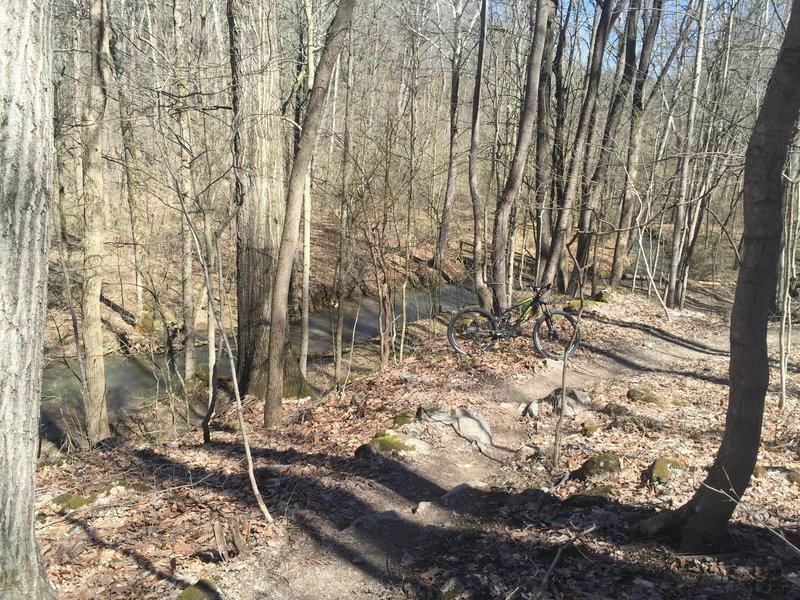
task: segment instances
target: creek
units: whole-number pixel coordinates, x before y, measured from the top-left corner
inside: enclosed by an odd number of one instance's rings
[[[107,356],[105,361],[106,393],[109,418],[113,421],[120,419],[126,411],[163,397],[169,389],[179,387],[174,377],[170,383],[165,356],[150,357]],[[72,370],[77,368],[76,364],[52,361],[44,368],[42,388],[42,434],[49,439],[63,439],[65,431],[82,430],[82,404],[79,381]],[[448,285],[435,289],[412,289],[407,291],[406,306],[408,323],[429,318],[441,311],[447,311],[475,302],[475,296],[472,290],[460,285]],[[364,342],[379,336],[380,303],[376,297],[367,296],[357,300],[347,300],[344,305],[345,313],[343,343],[347,346]],[[332,352],[332,329],[336,314],[333,308],[311,313],[309,320],[309,356],[325,356]],[[196,347],[198,365],[207,364],[207,344]],[[290,338],[297,352],[300,342],[300,329],[299,324],[290,329]],[[222,360],[219,369],[220,375],[230,377],[230,371],[227,360]],[[402,304],[399,291],[395,300],[396,315],[401,315]],[[179,352],[177,362],[180,368],[183,357]]]

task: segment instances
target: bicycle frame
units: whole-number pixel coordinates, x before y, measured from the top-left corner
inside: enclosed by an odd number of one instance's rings
[[[502,310],[500,314],[496,317],[497,321],[502,327],[497,333],[497,338],[511,338],[519,335],[519,330],[522,324],[538,314],[537,308],[539,308],[545,313],[549,313],[546,300],[544,300],[544,294],[550,286],[538,288],[534,287],[530,288],[535,292],[533,296]],[[512,322],[511,317],[519,310],[519,316]],[[548,318],[548,327],[550,327],[550,319]]]

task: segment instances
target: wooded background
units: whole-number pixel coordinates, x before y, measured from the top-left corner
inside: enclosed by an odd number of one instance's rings
[[[571,294],[618,287],[624,274],[653,280],[652,290],[669,306],[683,306],[687,278],[730,278],[738,268],[744,152],[785,27],[789,3],[760,0],[625,0],[598,2],[435,0],[361,1],[333,59],[329,85],[317,84],[324,100],[308,169],[303,169],[301,230],[285,310],[272,294],[295,162],[326,37],[337,6],[317,0],[124,2],[58,0],[54,20],[57,174],[56,250],[51,261],[51,307],[63,346],[76,349],[89,413],[89,439],[108,436],[102,398],[103,324],[124,341],[138,332],[153,333],[188,350],[181,381],[187,385],[197,374],[193,351],[197,328],[208,341],[212,374],[219,326],[238,333],[238,379],[242,392],[267,397],[269,325],[281,311],[303,322],[312,308],[341,307],[345,298],[368,291],[381,299],[381,350],[383,366],[401,356],[406,313],[396,315],[392,303],[412,287],[452,281],[466,258],[482,305],[507,304],[514,289],[531,279],[554,282]],[[797,156],[787,172],[785,264],[780,299],[794,271],[797,221]],[[292,381],[302,382],[308,358],[305,342],[298,357],[288,352]],[[342,318],[332,333],[337,380],[341,375]]]

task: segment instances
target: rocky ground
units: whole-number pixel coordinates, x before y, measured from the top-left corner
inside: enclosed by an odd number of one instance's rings
[[[40,465],[37,533],[49,573],[62,598],[173,598],[200,579],[210,596],[234,599],[445,598],[651,598],[800,598],[800,428],[797,423],[798,395],[797,357],[792,355],[786,407],[777,410],[778,375],[773,371],[759,465],[730,529],[736,545],[721,555],[678,555],[661,540],[639,541],[631,535],[630,524],[643,514],[682,505],[699,486],[721,440],[727,391],[727,337],[730,290],[699,285],[684,312],[671,311],[669,321],[658,304],[640,295],[621,292],[585,312],[581,324],[584,344],[566,369],[566,384],[577,391],[564,414],[562,457],[553,465],[553,444],[557,417],[547,394],[562,385],[562,367],[541,361],[528,340],[516,339],[475,360],[453,354],[440,331],[401,364],[316,400],[296,398],[285,403],[287,426],[277,432],[260,429],[261,406],[247,401],[245,409],[259,487],[276,523],[266,524],[253,499],[234,413],[219,422],[212,445],[203,445],[199,431],[167,442],[125,441]]]

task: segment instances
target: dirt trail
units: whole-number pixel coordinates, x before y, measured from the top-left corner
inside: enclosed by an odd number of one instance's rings
[[[516,453],[524,444],[535,444],[532,421],[521,418],[517,406],[538,400],[563,383],[561,366],[557,363],[537,370],[534,375],[515,373],[509,379],[476,377],[474,373],[454,372],[443,389],[427,389],[428,394],[460,399],[464,405],[479,411],[491,425],[495,445],[482,450],[447,427],[425,425],[411,430],[433,446],[431,453],[369,459],[348,470],[335,485],[340,492],[339,501],[329,505],[330,514],[295,512],[283,522],[284,533],[257,556],[224,569],[221,581],[232,597],[245,599],[288,598],[307,599],[425,597],[426,582],[444,598],[444,574],[461,573],[454,585],[464,585],[466,598],[496,597],[487,578],[468,572],[479,571],[481,552],[489,544],[481,541],[496,535],[518,508],[547,503],[553,482],[541,464],[523,464]],[[618,384],[647,383],[651,376],[695,377],[724,388],[724,365],[727,359],[727,317],[730,307],[725,296],[702,293],[693,295],[689,305],[714,309],[701,315],[695,308],[673,313],[673,323],[668,323],[639,298],[632,304],[651,313],[642,321],[620,319],[619,310],[600,310],[584,316],[584,347],[568,366],[566,386],[588,390],[598,398],[595,411],[608,399],[606,391]],[[514,571],[527,559],[507,548],[499,563]],[[568,425],[567,447],[577,442]],[[546,534],[537,541],[547,547]]]
[[[236,430],[215,432],[215,445],[205,447],[194,435],[161,446],[124,445],[75,466],[40,473],[40,488],[52,497],[94,473],[96,488],[112,476],[157,485],[154,491],[131,501],[123,490],[112,520],[102,507],[79,512],[67,522],[43,500],[40,536],[51,576],[59,582],[62,598],[82,598],[101,588],[111,597],[119,596],[86,547],[98,547],[102,557],[115,547],[117,568],[140,578],[129,583],[137,598],[175,597],[177,590],[205,575],[216,579],[225,598],[247,600],[374,598],[503,598],[585,598],[800,598],[790,574],[800,567],[761,525],[764,521],[796,537],[800,488],[787,483],[786,471],[800,468],[797,425],[768,406],[766,442],[759,463],[763,468],[746,498],[752,511],[738,513],[734,530],[750,549],[725,557],[681,557],[663,547],[634,544],[626,524],[632,515],[683,504],[699,485],[721,437],[727,393],[727,294],[701,287],[684,310],[666,320],[660,306],[638,294],[618,293],[609,304],[593,308],[582,320],[583,347],[569,363],[566,385],[589,392],[588,408],[564,419],[563,460],[552,474],[553,411],[541,404],[537,417],[522,417],[520,408],[561,386],[561,370],[533,356],[527,340],[513,340],[475,361],[455,355],[441,337],[385,373],[358,380],[344,394],[333,394],[320,404],[287,403],[289,425],[275,432],[259,429],[260,407],[248,405],[257,475],[277,525],[268,528],[259,518],[247,487]],[[492,444],[476,445],[448,424],[416,420],[399,430],[430,445],[428,452],[355,452],[399,415],[431,402],[480,414],[491,429]],[[610,481],[584,482],[563,477],[597,452],[615,452],[621,459],[621,472]],[[233,515],[243,522],[250,553],[221,562],[211,530],[215,522],[230,530]],[[680,459],[686,466],[674,482],[657,489],[642,484],[642,474],[659,455]],[[647,386],[665,400],[659,404],[634,403],[625,396],[631,386]],[[635,418],[622,421],[601,411],[610,402],[628,407]],[[786,416],[796,413],[798,382],[793,374]],[[594,436],[583,435],[590,419],[598,427]],[[573,552],[559,552],[566,542],[577,537]]]

